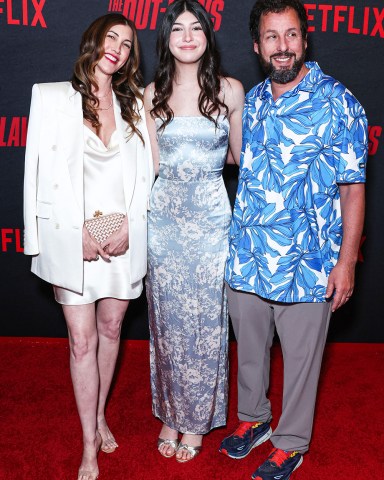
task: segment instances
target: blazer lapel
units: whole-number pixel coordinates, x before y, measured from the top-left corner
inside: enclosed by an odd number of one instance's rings
[[[80,93],[75,91],[70,84],[62,102],[58,107],[58,112],[61,118],[59,123],[60,127],[59,137],[60,139],[60,147],[65,153],[70,177],[76,201],[82,213],[84,209],[83,172],[84,167],[83,163],[84,151],[83,116],[82,107],[82,98]]]
[[[123,178],[123,183],[126,207],[128,212],[133,196],[136,181],[137,141],[137,135],[133,135],[129,140],[127,139],[129,130],[128,129],[128,124],[123,119],[122,120],[120,106],[118,101],[113,91],[113,100],[115,120],[121,155]]]

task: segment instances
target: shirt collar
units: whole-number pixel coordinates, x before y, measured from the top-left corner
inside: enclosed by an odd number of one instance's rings
[[[300,91],[305,91],[309,92],[314,91],[323,76],[324,75],[317,62],[304,62],[309,71],[301,81],[301,82],[290,90],[284,93],[281,97],[289,97],[296,94]],[[261,85],[259,93],[259,98],[262,100],[270,100],[272,97],[271,82],[268,77]]]

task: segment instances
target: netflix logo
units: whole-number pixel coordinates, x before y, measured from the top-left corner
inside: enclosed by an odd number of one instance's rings
[[[28,120],[27,117],[0,117],[0,147],[25,147],[26,143],[27,129]]]
[[[135,23],[136,28],[140,30],[145,29],[155,30],[157,27],[159,19],[159,14],[163,14],[166,10],[167,6],[172,3],[173,0],[109,0],[108,11],[121,13]],[[214,28],[216,31],[220,29],[222,17],[221,12],[224,12],[225,0],[199,0],[199,1],[211,15],[214,24]]]
[[[0,228],[0,232],[1,252],[6,253],[12,252],[23,253],[23,248],[21,242],[22,230],[17,228],[16,229],[8,228]]]
[[[329,31],[336,32],[342,31],[351,34],[371,36],[376,36],[384,38],[384,8],[372,7],[368,6],[356,8],[355,6],[306,3],[305,6],[307,13],[309,26],[308,31],[313,32],[319,30],[317,26],[320,24],[320,31],[325,32]]]
[[[43,10],[46,0],[0,0],[0,22],[4,19],[8,25],[37,27],[48,28],[43,14]]]
[[[379,145],[379,140],[381,136],[382,132],[382,127],[380,126],[369,126],[368,129],[368,138],[369,142],[368,153],[370,155],[375,155],[377,152]]]

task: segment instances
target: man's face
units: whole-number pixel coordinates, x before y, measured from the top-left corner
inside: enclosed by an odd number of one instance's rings
[[[289,8],[282,12],[263,14],[260,19],[259,31],[260,35],[259,43],[254,43],[254,51],[259,54],[259,59],[264,72],[273,81],[280,84],[286,84],[295,80],[303,66],[305,59],[305,55],[307,44],[306,39],[302,38],[299,18],[295,10]]]

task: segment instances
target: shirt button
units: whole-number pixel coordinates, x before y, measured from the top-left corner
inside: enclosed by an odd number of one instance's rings
[[[142,182],[145,183],[146,181],[146,177],[143,176],[142,178]]]
[[[54,184],[53,188],[56,190],[60,187],[59,186],[58,184]]]
[[[53,151],[57,151],[57,146],[56,145],[52,145],[51,150]]]
[[[55,225],[55,229],[59,229],[60,227],[60,226],[57,222]]]
[[[146,220],[146,216],[144,213],[142,216],[143,220]]]

